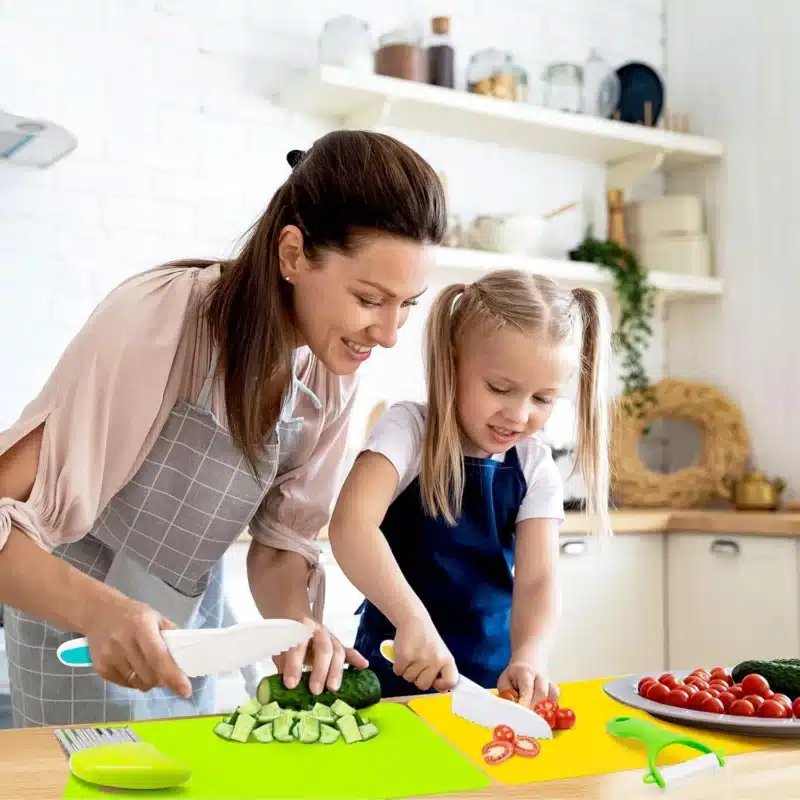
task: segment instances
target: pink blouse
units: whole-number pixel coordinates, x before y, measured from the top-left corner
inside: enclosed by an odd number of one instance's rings
[[[70,342],[40,393],[24,410],[14,426],[0,433],[0,455],[44,422],[43,442],[31,495],[26,502],[0,497],[0,550],[4,546],[13,524],[47,549],[78,540],[89,531],[105,505],[137,471],[164,424],[172,407],[180,400],[196,401],[209,367],[212,341],[208,329],[198,318],[198,304],[221,274],[219,264],[206,268],[158,267],[127,279],[100,303],[76,337]],[[267,546],[302,553],[314,567],[311,590],[319,602],[325,586],[314,541],[328,521],[345,453],[348,425],[355,402],[356,376],[338,377],[329,372],[305,347],[298,352],[296,377],[322,401],[318,410],[306,392],[298,392],[293,415],[305,418],[302,435],[280,471],[248,529],[253,538]],[[212,410],[218,419],[225,421],[223,380],[219,377],[212,388]]]

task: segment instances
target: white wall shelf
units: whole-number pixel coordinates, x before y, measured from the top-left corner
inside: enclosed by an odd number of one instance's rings
[[[572,286],[588,286],[603,289],[612,287],[612,276],[608,271],[589,263],[571,261],[567,259],[528,257],[459,248],[437,247],[433,251],[436,266],[441,269],[455,269],[479,272],[508,268],[519,269],[548,276]],[[687,300],[695,298],[712,297],[722,295],[722,281],[715,277],[706,277],[677,273],[652,271],[649,275],[650,282],[664,299],[676,299]]]
[[[278,94],[276,101],[285,108],[335,119],[342,126],[352,128],[371,128],[378,125],[403,127],[438,135],[472,139],[605,165],[612,165],[634,158],[663,155],[662,167],[690,166],[719,159],[724,152],[720,141],[704,137],[583,115],[566,113],[530,104],[517,103],[390,77],[360,73],[336,67],[321,66],[301,74]]]

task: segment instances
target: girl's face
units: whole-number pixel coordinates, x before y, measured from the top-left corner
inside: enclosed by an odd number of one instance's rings
[[[575,351],[567,345],[554,346],[543,336],[523,332],[509,326],[488,334],[484,330],[468,332],[459,344],[457,368],[457,419],[464,437],[464,451],[466,455],[485,457],[507,451],[521,439],[541,429],[552,412],[554,404],[574,364]]]
[[[427,250],[422,244],[407,239],[380,234],[368,237],[350,256],[335,252],[325,252],[321,266],[309,264],[302,251],[302,238],[298,229],[290,226],[283,231],[279,245],[282,275],[293,284],[295,323],[300,344],[306,344],[330,371],[338,375],[351,374],[368,359],[373,347],[394,347],[398,330],[405,323],[411,308],[426,288]]]

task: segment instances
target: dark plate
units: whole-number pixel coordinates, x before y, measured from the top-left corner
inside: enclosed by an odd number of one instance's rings
[[[652,118],[652,125],[655,126],[663,110],[664,98],[664,85],[657,72],[646,64],[635,62],[630,62],[619,67],[616,71],[620,81],[620,97],[617,108],[621,120],[626,122],[644,124],[646,102],[651,102]]]

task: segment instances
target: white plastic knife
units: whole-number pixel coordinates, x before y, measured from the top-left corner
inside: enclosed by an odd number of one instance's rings
[[[313,636],[314,628],[310,625],[290,619],[263,619],[258,621],[241,623],[217,629],[185,629],[163,630],[161,634],[171,655],[180,669],[189,677],[195,677],[229,672],[279,654],[307,641]],[[87,638],[76,638],[63,643],[57,650],[57,656],[63,665],[73,667],[90,667],[92,663]]]
[[[509,700],[502,699],[463,675],[459,675],[456,685],[451,691],[451,709],[454,714],[491,730],[500,725],[507,725],[513,729],[516,734],[541,739],[553,739],[553,731],[545,720],[531,709]],[[394,664],[394,640],[384,640],[380,646],[380,652],[387,661]]]

